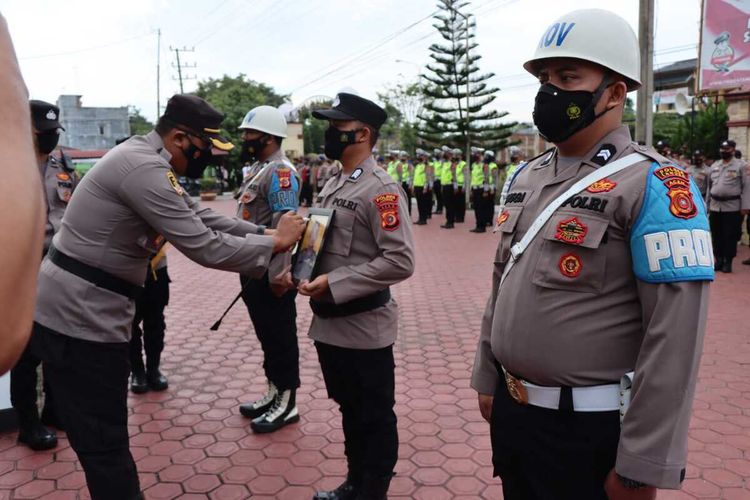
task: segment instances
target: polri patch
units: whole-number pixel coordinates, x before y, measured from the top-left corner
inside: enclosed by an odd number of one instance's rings
[[[559,241],[569,244],[580,245],[583,243],[588,232],[588,227],[583,223],[579,221],[576,217],[572,217],[572,218],[564,220],[559,223],[555,237]]]
[[[612,191],[617,185],[617,183],[606,178],[598,181],[590,185],[586,190],[587,192],[595,194],[603,193]]]
[[[62,172],[56,174],[57,179],[58,179],[61,181],[70,181],[70,175],[66,173]]]
[[[279,167],[275,170],[278,176],[279,184],[280,189],[284,190],[288,190],[292,187],[291,178],[291,169]]]
[[[182,196],[184,194],[184,190],[181,185],[180,185],[173,172],[169,170],[166,175],[169,182],[178,195]]]
[[[398,204],[399,196],[397,193],[384,193],[374,198],[373,200],[380,214],[381,220],[381,228],[387,231],[395,231],[400,225],[399,208]]]
[[[574,278],[578,276],[582,270],[582,264],[581,260],[575,253],[570,253],[563,256],[559,262],[559,268],[563,276],[570,278]]]
[[[689,174],[675,166],[665,166],[654,171],[654,175],[662,181],[667,190],[667,195],[670,200],[669,210],[672,215],[678,218],[685,219],[690,219],[696,216],[698,212],[690,187]]]

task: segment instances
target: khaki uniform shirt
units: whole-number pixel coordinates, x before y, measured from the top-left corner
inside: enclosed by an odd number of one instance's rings
[[[370,156],[348,176],[341,172],[328,183],[318,197],[316,206],[336,209],[319,265],[318,275],[327,274],[330,291],[327,301],[340,304],[375,293],[410,277],[414,269],[414,247],[411,223],[403,189],[383,170],[378,168],[374,159]],[[314,315],[309,334],[313,340],[345,348],[372,349],[387,347],[395,342],[398,328],[398,313],[396,301],[392,299],[384,307],[344,317],[322,318]]]
[[[43,182],[47,207],[47,215],[45,227],[44,252],[46,253],[51,243],[54,234],[59,231],[65,210],[79,181],[79,179],[75,171],[66,169],[60,161],[50,155],[47,161],[40,166]]]
[[[143,285],[150,258],[166,240],[189,258],[204,266],[256,276],[264,273],[272,256],[272,237],[255,234],[258,228],[253,224],[200,208],[179,185],[168,162],[171,157],[158,134],[152,132],[145,136],[136,136],[109,151],[82,180],[64,215],[61,228],[53,240],[55,247],[67,255],[136,285]],[[38,299],[34,320],[47,328],[72,337],[99,342],[129,342],[135,303],[126,297],[99,287],[58,267],[47,258],[42,263],[38,284]]]
[[[255,224],[276,228],[283,213],[287,211],[296,211],[299,206],[300,179],[299,174],[280,149],[265,161],[253,164],[238,193],[237,217]],[[273,281],[287,265],[291,265],[291,252],[286,252],[275,256],[269,269],[269,278]]]
[[[695,182],[699,190],[705,199],[707,191],[709,168],[703,163],[700,167],[694,164],[690,164],[687,170]]]
[[[729,162],[718,160],[711,165],[708,183],[708,198],[709,210],[713,212],[737,212],[743,209],[750,209],[750,180],[744,162],[733,157]],[[729,197],[740,196],[740,200],[720,201],[713,197]]]
[[[471,384],[480,393],[493,395],[499,380],[495,359],[512,374],[537,385],[581,387],[617,383],[624,374],[635,371],[631,405],[623,420],[616,467],[620,475],[662,488],[677,488],[686,462],[688,425],[704,336],[708,301],[709,280],[713,279],[710,233],[702,198],[687,174],[650,149],[631,142],[627,126],[611,132],[582,159],[563,159],[550,152],[529,162],[516,177],[498,219],[500,240],[495,259],[492,291],[485,311]],[[500,288],[499,283],[512,245],[521,239],[541,211],[573,184],[599,167],[597,154],[606,148],[611,155],[609,162],[637,151],[651,158],[596,183],[570,199],[556,211],[522,255]]]

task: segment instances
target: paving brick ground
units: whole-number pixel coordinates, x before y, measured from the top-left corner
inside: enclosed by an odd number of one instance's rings
[[[270,436],[253,435],[236,406],[258,396],[265,389],[261,368],[261,352],[244,308],[237,306],[216,333],[207,329],[239,290],[238,279],[232,274],[201,268],[173,250],[169,252],[172,287],[164,368],[172,384],[169,391],[129,398],[131,444],[147,499],[242,499],[309,499],[316,487],[333,487],[343,479],[345,469],[340,418],[326,394],[312,342],[305,336],[311,317],[305,298],[298,298],[302,386],[298,398],[302,421]],[[489,286],[490,269],[496,241],[494,234],[469,234],[473,215],[469,213],[465,224],[450,232],[437,228],[441,220],[433,219],[428,226],[414,227],[417,244],[417,269],[413,278],[395,288],[395,296],[401,306],[400,335],[395,347],[397,370],[397,408],[401,445],[396,477],[390,492],[393,499],[502,499],[500,485],[491,475],[488,427],[481,419],[469,380],[480,319]],[[659,499],[725,498],[750,500],[750,330],[744,316],[750,306],[750,268],[738,264],[735,275],[720,275],[713,289],[708,335],[690,434],[690,462],[682,492],[660,492]],[[37,454],[15,444],[16,433],[0,435],[0,500],[23,498],[71,499],[88,498],[83,474],[62,432],[58,449]],[[232,203],[223,200],[210,205],[229,214]]]

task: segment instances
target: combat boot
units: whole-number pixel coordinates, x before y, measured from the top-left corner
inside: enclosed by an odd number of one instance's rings
[[[719,271],[722,269],[724,261],[724,258],[720,257],[715,257],[715,262],[714,269],[715,271]]]
[[[40,422],[39,417],[35,408],[32,412],[18,412],[19,426],[18,442],[26,445],[33,450],[38,451],[51,449],[56,447],[58,443],[56,434],[48,429]]]
[[[156,359],[147,359],[147,365],[146,378],[149,389],[157,392],[166,390],[168,387],[168,379],[159,371],[160,360]]]
[[[141,363],[141,367],[135,366],[131,369],[131,391],[135,394],[143,394],[149,391],[149,387],[148,382],[146,376],[145,369]]]
[[[726,273],[732,273],[732,258],[725,258],[722,263],[721,272]]]
[[[355,500],[357,493],[357,488],[351,477],[348,477],[343,483],[333,490],[329,491],[319,491],[314,494],[313,500]]]
[[[65,430],[61,420],[57,415],[56,411],[49,405],[46,401],[41,414],[41,421],[43,425],[47,426],[54,427],[60,430]]]
[[[299,416],[295,401],[296,397],[296,390],[285,390],[277,393],[272,406],[265,414],[251,421],[251,427],[254,432],[259,433],[271,433],[289,424],[299,421]]]
[[[360,490],[354,500],[387,500],[387,493],[393,476],[391,475],[380,477],[368,475],[365,475],[363,479],[362,485]]]
[[[253,402],[241,405],[240,410],[241,415],[248,418],[254,419],[259,417],[266,413],[272,406],[278,392],[276,387],[272,382],[268,382],[268,391],[263,397]]]

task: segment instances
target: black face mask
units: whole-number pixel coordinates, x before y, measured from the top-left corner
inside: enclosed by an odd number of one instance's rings
[[[720,155],[723,160],[729,160],[733,158],[734,156],[733,152],[726,151],[722,151],[721,153],[720,151]]]
[[[612,108],[609,108],[597,115],[594,110],[602,94],[609,84],[609,78],[605,77],[594,92],[586,91],[570,91],[561,89],[549,83],[542,84],[536,96],[533,116],[534,122],[542,136],[548,141],[555,144],[563,142],[579,131],[587,127]]]
[[[36,134],[37,144],[37,148],[39,153],[47,155],[53,151],[57,145],[59,140],[59,134],[57,130],[50,130],[52,131],[42,132]]]
[[[256,161],[262,150],[265,148],[266,144],[264,140],[266,136],[261,136],[256,139],[244,140],[242,144],[242,149],[240,155],[240,160],[243,162],[252,162]]]
[[[331,125],[328,128],[325,133],[325,138],[324,153],[329,159],[338,160],[342,157],[344,149],[350,145],[356,143],[356,134],[360,129],[349,131],[342,131]]]
[[[186,177],[193,179],[198,179],[202,177],[204,171],[213,158],[210,147],[204,150],[202,150],[190,142],[190,143],[187,149],[183,149],[182,152],[185,156],[187,160]],[[200,152],[199,156],[195,159],[195,153]]]

